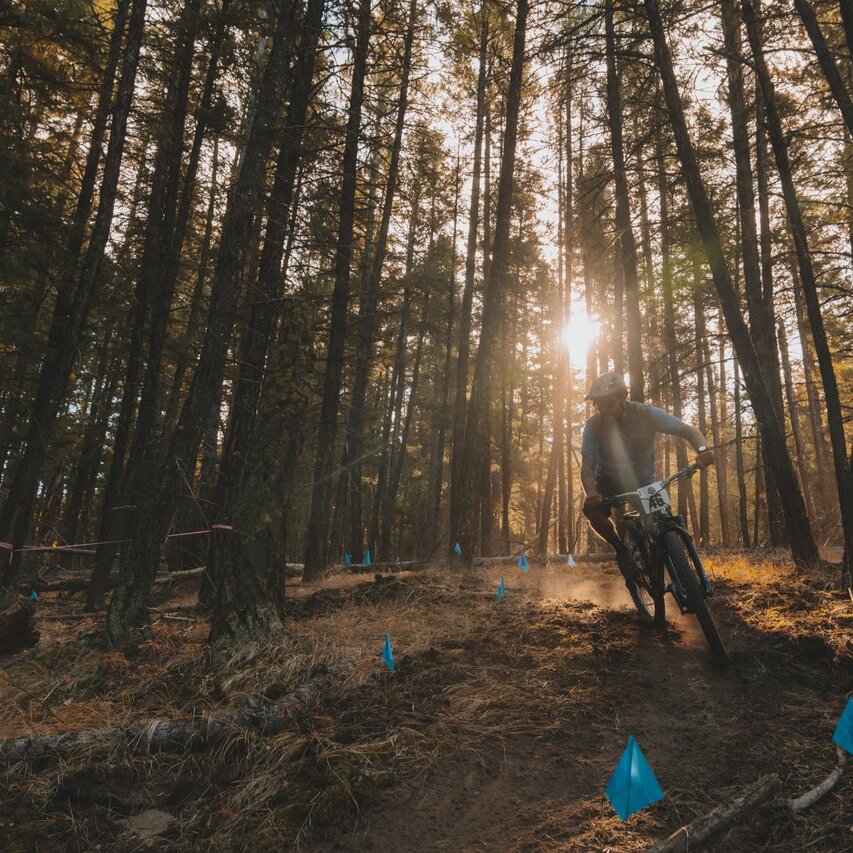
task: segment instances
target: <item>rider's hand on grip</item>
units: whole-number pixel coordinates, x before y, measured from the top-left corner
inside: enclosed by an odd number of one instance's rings
[[[709,448],[707,448],[697,455],[697,462],[704,468],[714,464],[715,460],[714,452]]]

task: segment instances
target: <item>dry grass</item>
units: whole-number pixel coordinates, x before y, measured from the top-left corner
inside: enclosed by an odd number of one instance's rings
[[[157,623],[152,640],[134,661],[100,647],[96,621],[43,622],[43,642],[0,668],[0,736],[7,737],[136,724],[149,719],[215,715],[248,702],[276,701],[325,672],[337,675],[321,705],[296,708],[289,730],[270,738],[237,729],[212,751],[188,755],[138,755],[124,749],[81,751],[52,764],[0,779],[0,846],[126,849],[122,818],[155,806],[177,816],[178,826],[161,848],[201,850],[311,848],[331,826],[358,822],[361,809],[387,787],[441,773],[449,761],[487,768],[512,743],[547,744],[560,754],[565,736],[588,728],[593,742],[611,728],[615,712],[607,670],[633,655],[638,641],[631,615],[582,602],[543,601],[535,589],[514,589],[512,603],[497,605],[491,588],[462,584],[459,575],[437,570],[426,574],[384,577],[336,588],[327,583],[313,595],[304,590],[292,598],[285,631],[275,639],[239,646],[207,646],[205,623]],[[852,607],[822,579],[805,581],[778,559],[755,563],[742,556],[713,561],[724,603],[751,632],[782,640],[791,666],[809,668],[802,656],[804,637],[817,637],[836,665],[851,657],[849,632],[841,629]],[[615,819],[602,797],[577,796],[516,833],[517,849],[641,849],[655,831],[713,807],[721,791],[674,789],[663,802],[625,825]],[[786,725],[782,749],[793,780],[814,777],[815,720],[811,687],[794,684],[779,712],[803,723],[799,743]],[[791,833],[821,850],[820,833],[809,815],[795,820]],[[389,674],[381,660],[384,634],[392,636],[398,672]],[[603,761],[595,751],[572,755],[577,767],[594,771]],[[842,812],[821,819],[848,820]]]

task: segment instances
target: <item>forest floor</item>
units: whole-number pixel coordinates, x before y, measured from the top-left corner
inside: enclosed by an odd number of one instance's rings
[[[153,638],[132,661],[102,647],[100,619],[40,620],[41,643],[0,663],[0,738],[37,736],[162,719],[214,715],[251,703],[272,702],[320,679],[326,686],[319,701],[296,706],[283,731],[271,737],[239,730],[212,748],[178,756],[93,746],[0,771],[0,850],[279,850],[440,851],[641,850],[734,796],[764,773],[777,773],[789,798],[822,782],[836,763],[832,731],[853,687],[853,602],[836,590],[836,576],[800,578],[786,562],[753,554],[716,557],[714,611],[733,660],[725,671],[716,671],[694,619],[671,613],[663,631],[641,625],[613,565],[532,565],[525,575],[515,565],[489,566],[469,576],[440,567],[396,575],[331,577],[314,586],[290,586],[286,632],[279,641],[238,647],[208,647],[205,622],[185,615],[156,621]],[[792,817],[777,801],[759,810],[712,849],[729,851],[853,851],[853,771],[832,792],[804,813]],[[603,793],[630,735],[634,735],[667,796],[623,823]],[[79,597],[50,594],[38,603],[42,617],[79,609]],[[392,639],[397,671],[388,672],[381,655],[385,633]],[[160,606],[194,600],[187,585],[161,598]],[[495,593],[503,574],[507,599],[499,604]]]

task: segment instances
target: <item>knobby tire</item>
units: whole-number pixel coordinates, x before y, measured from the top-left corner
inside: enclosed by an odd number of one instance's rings
[[[729,662],[729,657],[699,584],[697,574],[686,552],[681,538],[677,532],[670,530],[664,534],[661,541],[665,553],[677,578],[685,591],[689,611],[696,615],[715,660],[722,667]]]
[[[643,601],[636,599],[632,594],[632,599],[639,614],[644,620],[659,626],[665,623],[665,603],[661,571],[656,571],[642,536],[632,524],[622,522],[622,538],[631,553],[638,568],[638,575],[635,584],[640,595],[644,590],[651,600],[651,608]]]

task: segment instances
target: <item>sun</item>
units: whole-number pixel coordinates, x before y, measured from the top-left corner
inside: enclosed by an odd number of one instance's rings
[[[561,334],[561,343],[568,351],[572,362],[585,362],[589,350],[594,344],[600,334],[600,323],[587,314],[585,306],[576,304],[572,309],[572,315],[570,320],[563,328]]]

